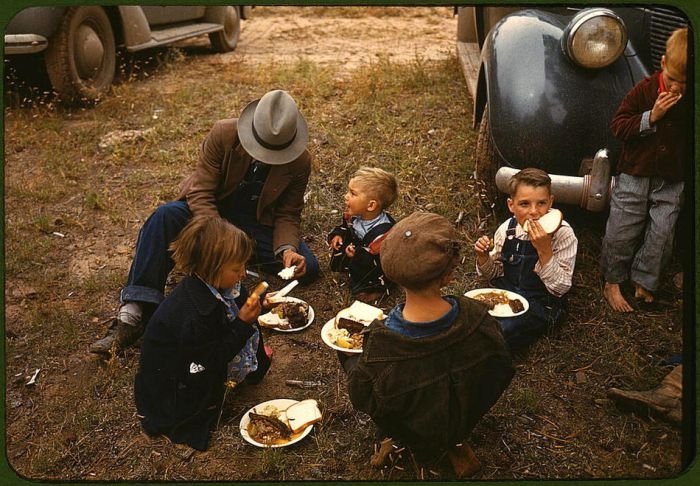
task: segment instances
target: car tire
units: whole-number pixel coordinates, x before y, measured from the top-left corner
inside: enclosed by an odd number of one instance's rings
[[[481,201],[497,215],[501,216],[505,209],[504,195],[498,189],[495,182],[495,175],[499,167],[499,162],[495,152],[495,148],[491,137],[489,124],[488,105],[485,105],[479,128],[477,140],[475,160],[475,177]]]
[[[62,100],[68,102],[85,103],[98,101],[109,89],[115,76],[116,60],[115,41],[110,21],[104,9],[97,6],[79,6],[68,8],[56,32],[50,41],[44,57],[48,75],[53,88]]]
[[[224,16],[224,26],[223,30],[209,34],[209,39],[214,50],[221,53],[234,51],[237,45],[240,35],[241,20],[238,7],[234,6],[227,6]]]

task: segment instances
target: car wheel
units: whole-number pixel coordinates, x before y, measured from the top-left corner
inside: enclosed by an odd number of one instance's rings
[[[45,54],[46,67],[53,88],[63,100],[70,102],[95,102],[108,91],[114,78],[116,64],[115,41],[110,21],[103,8],[96,6],[81,6],[68,8],[55,35],[51,38]]]
[[[485,106],[479,129],[476,148],[475,165],[475,177],[479,191],[480,198],[485,205],[494,210],[495,214],[499,214],[505,206],[504,197],[497,187],[495,181],[495,175],[499,167],[498,159],[495,154],[495,148],[490,133],[488,110],[488,106]]]
[[[241,21],[238,8],[234,6],[227,6],[224,16],[224,26],[223,30],[209,34],[210,41],[214,50],[218,52],[228,52],[232,51],[236,48],[240,34],[240,25]]]

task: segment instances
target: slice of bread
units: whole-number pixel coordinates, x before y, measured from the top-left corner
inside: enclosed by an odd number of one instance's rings
[[[293,433],[298,433],[310,425],[320,421],[323,418],[317,402],[315,399],[306,399],[291,405],[286,411],[286,419]]]
[[[538,219],[539,223],[547,234],[552,234],[558,230],[561,225],[563,218],[562,212],[557,209],[551,208],[547,213]],[[523,225],[523,230],[528,233],[529,230],[529,220],[526,220]]]
[[[341,310],[336,316],[336,328],[341,321],[341,319],[358,323],[366,326],[376,319],[383,320],[385,316],[382,310],[378,308],[360,301],[354,301],[350,307]]]

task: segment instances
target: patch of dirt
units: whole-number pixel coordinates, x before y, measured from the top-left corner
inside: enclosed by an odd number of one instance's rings
[[[408,62],[416,60],[431,60],[444,58],[455,52],[456,18],[449,7],[430,9],[429,19],[424,15],[417,15],[413,8],[396,9],[404,15],[375,17],[359,15],[353,18],[301,16],[293,9],[276,10],[273,16],[266,16],[270,8],[255,8],[251,21],[244,21],[239,45],[236,50],[236,57],[261,65],[298,59],[304,59],[322,66],[331,64],[343,66],[340,73],[347,73],[363,63],[374,62],[383,57],[396,62]],[[222,59],[233,60],[234,56],[221,55]]]

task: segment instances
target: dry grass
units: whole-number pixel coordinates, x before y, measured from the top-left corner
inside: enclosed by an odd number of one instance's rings
[[[292,398],[311,394],[321,403],[325,419],[309,439],[288,450],[257,450],[243,442],[237,431],[239,417],[266,389],[244,388],[229,398],[220,428],[213,435],[209,452],[195,455],[162,441],[147,441],[141,436],[130,393],[139,356],[136,348],[100,367],[84,353],[89,343],[103,333],[124,282],[138,229],[156,205],[174,198],[178,184],[196,163],[197,147],[215,119],[237,115],[246,103],[270,89],[282,86],[293,94],[309,122],[316,167],[310,182],[303,231],[324,266],[328,261],[324,242],[327,231],[336,223],[348,176],[360,165],[379,165],[395,173],[401,184],[401,197],[390,211],[398,218],[418,209],[435,211],[454,221],[462,214],[459,229],[464,238],[464,262],[450,291],[458,294],[477,285],[470,248],[477,235],[494,228],[494,219],[483,212],[471,179],[475,134],[470,127],[471,105],[456,59],[429,63],[418,58],[406,66],[380,60],[348,77],[337,77],[333,69],[302,61],[277,65],[263,70],[243,62],[223,65],[168,49],[149,67],[130,66],[140,79],[115,86],[111,95],[94,108],[69,110],[55,106],[50,97],[5,109],[5,291],[7,459],[14,469],[29,478],[75,480],[263,480],[454,479],[445,455],[419,457],[408,449],[395,451],[387,468],[378,472],[367,465],[375,432],[370,420],[350,407],[338,361],[319,340],[316,323],[311,331],[292,336],[270,335],[274,349],[291,357],[294,369],[274,369],[266,383],[292,374],[295,379],[322,381],[321,388],[287,392]],[[581,243],[569,320],[516,360],[518,374],[507,392],[470,438],[483,464],[483,479],[625,477],[668,477],[680,472],[680,432],[661,422],[620,412],[604,398],[607,387],[646,388],[656,384],[666,371],[658,361],[681,351],[681,303],[668,285],[664,287],[665,306],[628,316],[613,315],[601,302],[598,262],[601,221],[571,214]],[[321,280],[301,293],[317,310],[319,326],[348,300],[341,277],[326,272]],[[113,130],[152,130],[143,139],[102,150],[97,142]],[[26,376],[41,368],[37,386],[26,387]],[[308,15],[330,14],[323,9],[309,8]],[[382,305],[389,306],[401,297],[396,294]]]

